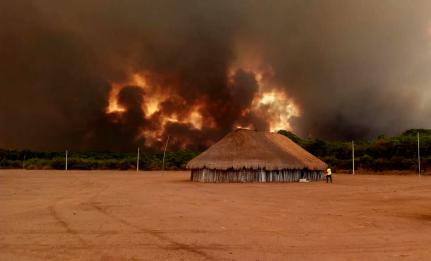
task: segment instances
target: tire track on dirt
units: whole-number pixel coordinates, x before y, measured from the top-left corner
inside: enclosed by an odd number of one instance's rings
[[[86,246],[87,244],[85,240],[79,236],[77,231],[71,228],[67,222],[59,216],[55,208],[55,206],[52,206],[48,207],[50,214],[66,231],[66,233],[73,235],[79,240],[82,245]]]
[[[77,190],[75,190],[69,194],[65,193],[63,196],[56,198],[52,205],[48,207],[49,214],[66,230],[66,233],[72,235],[77,238],[81,245],[86,246],[88,246],[87,242],[80,236],[79,235],[78,231],[75,230],[71,228],[68,222],[60,216],[57,210],[57,206],[58,204],[66,199],[71,197],[79,192],[89,188],[92,185],[94,185],[94,181],[93,183],[85,182],[82,186],[78,186],[81,188]],[[73,176],[75,180],[74,181],[74,182],[70,184],[70,187],[73,187],[77,182],[78,184],[79,180],[77,177]]]
[[[195,247],[179,242],[165,235],[161,232],[143,228],[135,225],[131,223],[126,220],[111,214],[102,207],[94,203],[90,202],[89,204],[96,210],[101,213],[110,218],[124,225],[138,230],[138,231],[146,233],[159,239],[166,242],[170,243],[173,247],[167,247],[159,245],[157,247],[163,248],[167,250],[183,250],[193,254],[195,254],[208,260],[215,260],[211,256]]]

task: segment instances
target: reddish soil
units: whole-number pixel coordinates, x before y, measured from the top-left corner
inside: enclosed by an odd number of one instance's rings
[[[236,184],[205,184],[188,182],[189,172],[158,172],[80,171],[44,171],[2,170],[0,176],[0,260],[343,260],[431,260],[431,176],[418,177],[413,175],[334,175],[334,183]]]

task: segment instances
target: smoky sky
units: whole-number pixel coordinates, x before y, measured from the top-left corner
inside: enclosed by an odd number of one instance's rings
[[[28,1],[2,0],[0,4],[0,147],[51,150],[63,149],[130,150],[140,145],[159,150],[169,135],[171,149],[186,148],[200,150],[207,147],[240,124],[263,130],[269,130],[269,122],[265,116],[249,110],[258,89],[255,73],[239,68],[230,79],[227,71],[238,59],[242,48],[251,48],[260,58],[262,63],[271,67],[273,82],[294,101],[300,111],[300,116],[291,119],[292,130],[301,136],[334,139],[351,139],[368,138],[381,134],[395,134],[409,128],[431,128],[431,11],[431,1],[398,1],[394,0],[368,1],[323,0],[319,1],[258,1],[254,0],[198,1],[92,0],[60,1],[48,0]],[[124,86],[118,96],[118,102],[126,111],[122,113],[106,113],[112,82],[126,82],[134,72],[146,72],[146,81],[155,86],[163,86],[161,92],[171,97],[160,104],[159,110],[150,115],[141,108],[152,96],[139,86]],[[187,117],[194,107],[202,117],[202,125],[200,129],[180,119]],[[169,122],[162,126],[162,119],[174,116],[178,118],[179,122]],[[158,139],[148,142],[152,132],[160,134]]]

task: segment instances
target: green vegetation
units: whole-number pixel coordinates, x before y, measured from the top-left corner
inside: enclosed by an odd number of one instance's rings
[[[387,170],[417,170],[417,132],[420,132],[421,156],[422,170],[427,170],[431,169],[431,130],[423,129],[411,129],[397,136],[389,137],[382,135],[372,140],[355,141],[355,168],[378,171]],[[334,169],[342,169],[346,170],[351,169],[352,161],[352,147],[351,142],[333,141],[326,141],[319,139],[302,139],[288,131],[283,130],[278,132],[288,137],[303,147],[314,155],[320,158],[327,163]]]
[[[136,169],[136,153],[93,152],[69,152],[68,157],[68,169],[87,170],[102,169],[116,169],[121,170]],[[11,150],[0,150],[0,168],[14,168],[37,169],[65,169],[65,152],[37,152],[25,150],[21,151]],[[199,153],[188,151],[177,151],[175,152],[167,152],[165,160],[165,169],[172,170],[184,169],[187,162]],[[162,168],[163,153],[157,152],[142,152],[140,156],[140,169],[147,170],[158,170]]]
[[[382,135],[372,140],[355,141],[355,161],[357,169],[363,169],[379,171],[384,170],[417,170],[417,132],[419,131],[421,138],[421,150],[422,170],[431,170],[431,130],[423,129],[411,129],[398,136],[388,137]],[[319,139],[303,139],[288,131],[282,130],[278,132],[288,137],[327,163],[335,170],[346,170],[351,169],[352,159],[351,142],[335,141],[327,141]],[[94,152],[69,152],[68,168],[84,170],[103,169],[112,169],[127,170],[136,168],[136,153]],[[0,150],[0,168],[50,169],[65,169],[65,152],[38,152],[26,150],[19,151],[15,150]],[[187,162],[200,153],[198,152],[186,151],[166,152],[165,169],[174,170],[184,169]],[[163,152],[142,152],[140,158],[140,169],[147,170],[160,170],[162,165]]]

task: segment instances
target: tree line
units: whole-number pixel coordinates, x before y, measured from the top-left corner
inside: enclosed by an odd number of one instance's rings
[[[385,170],[417,170],[417,133],[420,133],[422,171],[431,170],[431,130],[425,129],[411,129],[399,135],[390,137],[382,135],[370,140],[355,140],[355,165],[357,169],[380,171]],[[288,137],[311,153],[324,161],[335,170],[350,170],[352,165],[352,146],[351,141],[333,141],[311,138],[304,139],[288,131],[282,130],[278,132]],[[68,153],[68,169],[86,170],[105,169],[114,169],[123,170],[136,169],[137,157],[136,152],[105,152],[101,151],[91,152],[72,152]],[[65,169],[65,152],[45,152],[26,150],[0,150],[0,168],[48,169]],[[200,153],[187,150],[166,152],[165,161],[165,170],[180,170],[185,169],[187,162]],[[142,170],[161,170],[163,163],[163,152],[145,151],[140,154],[139,166]]]
[[[92,152],[73,152],[68,152],[68,169],[85,170],[107,170],[111,169],[122,170],[136,169],[137,157],[137,153],[117,152],[104,152],[100,151]],[[0,168],[13,168],[36,169],[65,169],[66,160],[65,159],[65,152],[41,152],[26,150],[0,150]],[[187,162],[197,155],[197,152],[182,150],[183,151],[166,152],[165,159],[165,169],[170,170],[178,170],[185,169]],[[139,168],[145,170],[160,170],[163,166],[163,152],[141,152],[139,159]]]
[[[431,170],[431,129],[410,129],[399,135],[390,137],[381,135],[374,139],[368,140],[358,140],[354,141],[355,151],[355,169],[360,169],[377,171],[390,170],[418,170],[417,143],[417,134],[419,131],[420,139],[421,171]],[[351,141],[329,141],[311,138],[303,139],[289,131],[281,130],[279,133],[288,137],[314,155],[320,158],[335,170],[352,170],[352,145]]]

